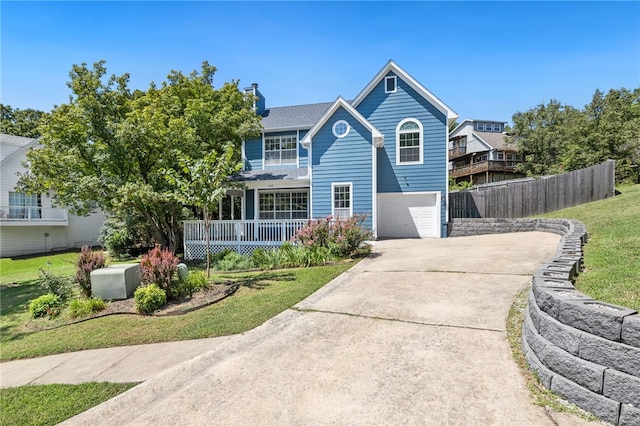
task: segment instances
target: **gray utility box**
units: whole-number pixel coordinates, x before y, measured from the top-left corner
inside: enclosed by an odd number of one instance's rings
[[[118,264],[94,270],[90,275],[92,296],[100,298],[104,300],[119,300],[126,299],[132,296],[135,290],[140,284],[139,264]]]

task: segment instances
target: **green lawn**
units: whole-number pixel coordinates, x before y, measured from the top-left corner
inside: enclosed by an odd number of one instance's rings
[[[54,274],[64,276],[72,275],[76,272],[74,264],[78,256],[78,252],[66,252],[53,255],[27,257],[14,259],[10,258],[4,258],[0,259],[0,284],[5,284],[22,283],[39,278],[39,269],[46,269]]]
[[[78,385],[62,385],[58,384],[50,385],[23,386],[14,388],[0,389],[0,425],[40,426],[57,424],[71,417],[87,410],[135,386],[133,383],[118,384],[114,383],[87,383]]]
[[[215,276],[216,280],[237,280],[242,285],[233,296],[213,305],[184,315],[168,317],[150,317],[135,315],[118,315],[103,317],[50,330],[35,332],[24,327],[29,317],[27,307],[28,301],[44,292],[37,284],[31,282],[1,291],[2,311],[0,317],[0,361],[23,358],[29,358],[79,350],[128,345],[202,338],[240,333],[253,328],[297,303],[349,268],[354,263],[346,263],[329,266],[236,274],[224,274]]]
[[[589,240],[584,249],[585,270],[577,279],[576,286],[579,290],[599,300],[640,310],[640,185],[625,185],[618,188],[621,194],[615,197],[570,208],[544,215],[544,217],[559,218],[571,218],[579,220],[586,225],[589,236]]]

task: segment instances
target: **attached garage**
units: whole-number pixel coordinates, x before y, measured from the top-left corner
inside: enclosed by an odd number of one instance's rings
[[[378,209],[377,234],[379,238],[417,238],[440,237],[440,194],[433,192],[425,192],[421,193],[384,193],[378,194]]]

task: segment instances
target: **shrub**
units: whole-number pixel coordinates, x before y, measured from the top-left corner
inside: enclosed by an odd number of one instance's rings
[[[166,292],[155,284],[151,284],[146,286],[140,287],[134,292],[134,298],[136,309],[139,313],[146,314],[151,314],[165,304],[167,300]]]
[[[372,238],[372,232],[362,226],[366,216],[361,215],[342,220],[341,219],[335,220],[330,216],[324,219],[314,220],[310,221],[305,227],[298,231],[296,236],[291,240],[297,245],[313,249],[320,247],[329,248],[332,254],[341,258],[350,257],[356,253],[364,242]]]
[[[310,266],[310,250],[308,247],[300,246],[295,246],[290,243],[286,242],[279,249],[282,255],[281,267],[287,268],[298,267],[306,267]]]
[[[91,298],[87,299],[76,299],[72,300],[69,304],[69,317],[74,318],[85,317],[105,309],[106,307],[106,302],[101,299],[97,298]]]
[[[216,264],[216,269],[227,271],[232,270],[239,270],[250,269],[256,267],[251,257],[242,255],[236,252],[229,252],[220,260]]]
[[[120,259],[139,254],[148,250],[149,247],[154,247],[148,236],[149,234],[148,225],[142,218],[138,218],[134,216],[129,216],[123,220],[117,218],[111,217],[106,220],[100,230],[100,235],[99,240],[107,249],[112,257]]]
[[[172,296],[171,290],[173,274],[177,272],[177,267],[179,260],[177,256],[168,250],[164,250],[157,246],[142,257],[140,264],[141,281],[143,285],[156,284],[165,291],[166,295]]]
[[[329,247],[335,255],[342,258],[349,257],[355,254],[364,242],[372,238],[372,232],[362,226],[366,217],[364,215],[351,217],[345,220],[338,220],[333,223]]]
[[[91,297],[91,286],[90,275],[93,270],[105,267],[106,265],[106,259],[101,251],[92,251],[90,247],[86,245],[82,246],[81,251],[76,261],[76,270],[75,279],[79,286],[83,294],[87,297]]]
[[[306,249],[309,251],[309,266],[321,266],[326,264],[335,260],[335,257],[330,248],[326,247],[314,247]]]
[[[59,315],[61,308],[62,302],[61,298],[57,295],[52,293],[48,293],[31,301],[29,305],[29,312],[33,318],[38,318],[46,316],[53,318]]]
[[[72,282],[67,278],[58,276],[41,268],[39,271],[40,277],[40,284],[47,292],[56,295],[61,301],[66,301],[71,295],[73,291],[72,286]]]
[[[205,289],[209,287],[209,283],[205,272],[201,271],[190,272],[185,280],[179,282],[173,289],[175,297],[180,297],[188,295],[190,297],[196,292]]]
[[[278,269],[282,267],[284,255],[280,249],[263,249],[259,248],[254,251],[252,255],[252,260],[255,265],[261,269],[265,270],[274,269]]]

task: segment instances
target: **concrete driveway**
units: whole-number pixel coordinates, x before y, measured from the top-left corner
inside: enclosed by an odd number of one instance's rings
[[[515,296],[530,283],[532,270],[554,253],[560,237],[550,234],[535,232],[432,240],[389,240],[374,243],[378,257],[365,260],[305,300],[257,328],[221,343],[217,348],[180,365],[87,412],[69,420],[64,424],[209,425],[424,425],[434,424],[497,425],[529,425],[582,424],[581,420],[565,415],[552,417],[542,408],[532,405],[506,340],[505,321]]]

